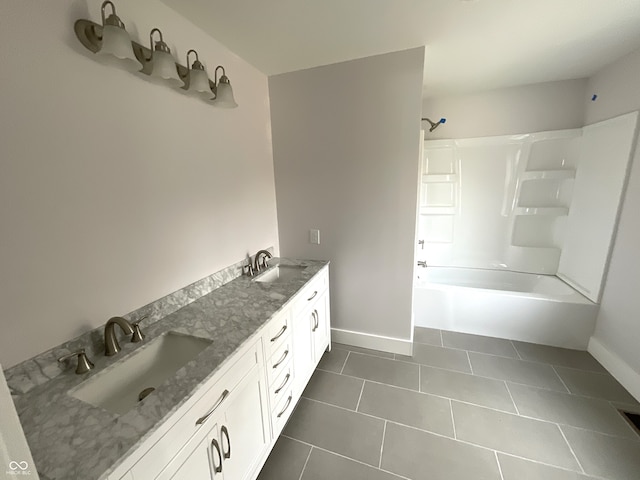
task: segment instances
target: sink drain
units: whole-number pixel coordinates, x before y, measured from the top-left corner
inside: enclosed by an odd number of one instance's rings
[[[155,390],[155,387],[148,387],[141,391],[138,396],[138,400],[141,401],[145,398]]]

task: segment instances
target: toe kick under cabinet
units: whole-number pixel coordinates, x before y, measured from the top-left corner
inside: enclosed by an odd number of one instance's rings
[[[254,480],[258,474],[286,423],[325,350],[330,347],[329,290],[328,267],[325,267],[279,312],[261,329],[258,336],[240,349],[220,372],[196,393],[109,476],[109,480]]]

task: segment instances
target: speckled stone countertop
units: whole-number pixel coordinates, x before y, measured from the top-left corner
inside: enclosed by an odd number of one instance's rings
[[[23,395],[14,401],[39,474],[43,480],[84,480],[103,479],[148,437],[202,385],[246,342],[256,336],[257,331],[276,313],[282,309],[300,289],[328,263],[324,261],[300,261],[280,259],[280,263],[306,266],[299,279],[280,283],[261,283],[244,276],[237,278],[149,326],[144,331],[147,342],[166,332],[172,331],[210,339],[214,342],[128,413],[119,416],[70,396],[68,392],[91,377],[120,362],[129,354],[144,346],[145,342],[134,344],[123,337],[120,342],[122,350],[117,356],[94,358],[95,368],[86,375],[76,375],[72,369]]]

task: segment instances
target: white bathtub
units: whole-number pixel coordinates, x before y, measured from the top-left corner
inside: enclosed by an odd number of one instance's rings
[[[505,271],[444,267],[430,267],[426,269],[418,268],[418,276],[414,285],[414,319],[416,326],[435,328],[584,350],[594,330],[598,307],[555,276],[529,274]]]

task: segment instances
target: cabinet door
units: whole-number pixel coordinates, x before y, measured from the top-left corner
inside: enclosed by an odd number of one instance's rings
[[[313,324],[312,325],[312,338],[314,354],[313,357],[313,367],[315,368],[320,360],[329,343],[329,297],[328,291],[320,297],[313,307],[311,312]]]
[[[313,360],[314,350],[313,352],[312,333],[311,331],[316,319],[312,316],[313,308],[305,310],[295,318],[293,320],[293,336],[294,370],[295,386],[294,390],[296,399],[303,391],[315,367]]]
[[[218,425],[214,425],[210,433],[195,449],[192,453],[171,478],[171,480],[192,480],[196,479],[201,480],[222,479],[222,474],[214,470],[220,470],[222,463],[222,451],[218,441],[219,433]]]
[[[243,380],[236,388],[232,398],[225,411],[223,421],[220,426],[219,438],[223,459],[223,473],[225,480],[244,480],[250,476],[269,445],[270,441],[266,401],[267,389],[263,371],[256,367]]]

